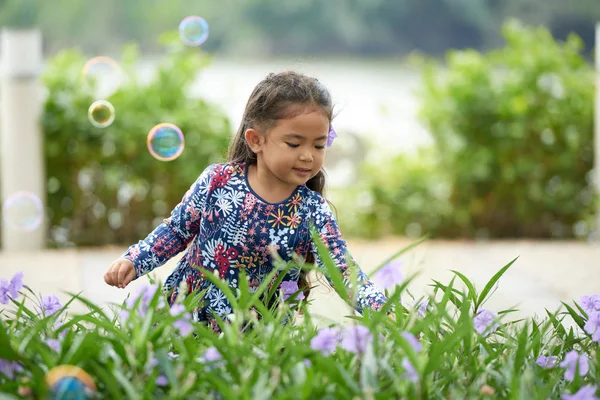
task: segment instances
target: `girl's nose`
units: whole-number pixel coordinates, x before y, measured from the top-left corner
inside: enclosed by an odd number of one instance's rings
[[[300,156],[300,161],[308,162],[312,161],[312,154],[309,152],[305,152],[307,153],[302,153]]]

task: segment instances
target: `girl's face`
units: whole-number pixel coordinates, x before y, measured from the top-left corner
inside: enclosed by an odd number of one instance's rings
[[[325,158],[325,147],[330,126],[329,120],[320,110],[308,109],[303,113],[291,118],[279,120],[267,133],[254,132],[258,140],[255,147],[252,138],[247,136],[247,141],[257,155],[259,163],[264,165],[269,173],[280,182],[293,188],[304,184],[318,173],[322,166]]]

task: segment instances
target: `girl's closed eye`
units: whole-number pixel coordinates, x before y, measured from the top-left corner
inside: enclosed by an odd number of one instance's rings
[[[299,147],[299,144],[297,144],[286,142],[287,145],[292,148],[296,148]]]

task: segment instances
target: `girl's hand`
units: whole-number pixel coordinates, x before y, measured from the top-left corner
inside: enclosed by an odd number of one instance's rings
[[[136,273],[134,265],[131,261],[123,258],[119,258],[112,263],[104,275],[104,279],[107,284],[115,287],[124,288],[136,277]]]

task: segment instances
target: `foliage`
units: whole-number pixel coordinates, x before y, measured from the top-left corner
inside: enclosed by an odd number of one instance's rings
[[[425,233],[436,236],[452,233],[444,231],[448,225],[452,209],[449,198],[450,190],[450,174],[441,168],[437,154],[433,149],[422,148],[415,154],[406,154],[402,153],[372,161],[366,161],[357,178],[358,184],[347,188],[333,190],[330,196],[337,209],[341,228],[344,233],[354,236],[377,237],[388,235],[415,237]]]
[[[593,115],[594,93],[593,70],[581,55],[581,40],[572,34],[565,43],[556,41],[545,28],[525,28],[515,21],[509,21],[504,27],[505,47],[484,54],[471,50],[449,52],[444,66],[432,60],[421,59],[423,85],[419,92],[421,103],[421,116],[433,137],[435,164],[418,157],[411,161],[410,156],[400,156],[386,166],[378,164],[368,176],[368,192],[373,198],[373,204],[356,225],[368,225],[372,231],[402,233],[412,221],[421,224],[426,231],[440,236],[465,237],[528,237],[545,238],[586,237],[591,234],[594,203],[592,175],[593,159]],[[441,197],[436,195],[438,188],[443,188]]]
[[[492,277],[479,294],[467,277],[455,272],[465,289],[461,291],[454,279],[447,286],[434,280],[428,305],[422,302],[413,307],[407,281],[394,288],[384,309],[355,318],[351,325],[333,332],[343,338],[331,348],[316,337],[333,331],[316,327],[304,302],[295,302],[293,297],[268,311],[260,299],[261,294],[280,296],[274,289],[289,265],[279,263],[255,293],[250,293],[242,278],[239,290],[236,294],[223,282],[209,273],[207,278],[224,290],[235,306],[229,321],[219,323],[224,333],[217,335],[200,323],[193,322],[195,335],[183,334],[177,327],[178,314],[166,310],[162,296],[156,286],[149,296],[134,297],[121,307],[121,316],[115,316],[74,294],[71,301],[81,301],[89,307],[89,313],[67,316],[68,304],[53,312],[39,312],[40,308],[28,307],[22,298],[13,299],[14,308],[2,311],[0,334],[0,358],[18,363],[13,380],[0,373],[0,391],[14,394],[29,391],[39,399],[49,391],[44,378],[48,370],[59,365],[78,365],[94,378],[100,397],[140,399],[153,398],[189,399],[204,398],[274,398],[278,399],[345,398],[476,398],[485,397],[545,399],[559,397],[561,393],[573,393],[587,385],[597,385],[600,377],[597,335],[590,337],[586,311],[578,305],[564,305],[567,311],[549,312],[546,320],[510,320],[512,310],[488,311],[481,307],[489,297],[495,284],[512,264],[514,260]],[[579,371],[571,381],[568,377],[573,368],[561,362],[573,349],[588,360],[589,371]],[[320,251],[327,263],[327,275],[333,283],[342,279],[321,242]],[[282,323],[295,306],[303,309],[304,317],[292,324]],[[185,298],[184,307],[191,312],[201,294]],[[363,342],[353,342],[351,334],[362,332]],[[546,365],[539,356],[556,357],[556,361]],[[479,318],[483,312],[493,317],[483,325]],[[30,298],[34,291],[26,287],[21,294]],[[572,318],[571,326],[563,321],[566,316]],[[394,321],[385,315],[392,310]],[[257,310],[263,317],[257,322]]]
[[[90,52],[104,53],[113,51],[125,41],[136,40],[146,49],[153,52],[157,50],[155,38],[161,32],[175,28],[181,19],[188,15],[201,15],[209,22],[211,36],[204,48],[234,55],[249,56],[259,54],[341,54],[392,55],[405,54],[413,50],[440,55],[449,48],[468,48],[485,49],[494,47],[500,42],[499,27],[506,17],[517,17],[528,23],[545,25],[562,38],[568,32],[575,32],[583,37],[589,49],[593,47],[593,27],[600,17],[600,10],[596,5],[596,0],[507,0],[503,1],[433,0],[410,1],[380,0],[367,1],[345,0],[286,2],[274,3],[269,0],[228,0],[221,2],[192,2],[185,0],[106,0],[102,2],[84,2],[77,0],[3,0],[0,4],[0,26],[38,26],[42,30],[48,50],[52,52],[65,47],[78,46]]]
[[[167,53],[158,62],[158,66],[150,78],[143,75],[149,72],[140,61],[136,45],[129,45],[124,48],[120,65],[123,72],[123,82],[114,93],[107,98],[115,107],[116,120],[108,128],[95,128],[88,119],[87,111],[98,92],[98,83],[82,77],[82,68],[86,60],[80,52],[68,49],[50,59],[44,71],[43,82],[47,90],[42,123],[45,137],[45,151],[48,182],[48,208],[52,238],[56,244],[96,245],[137,241],[156,225],[156,219],[161,218],[168,213],[207,165],[221,161],[229,139],[230,131],[229,121],[221,110],[201,99],[190,96],[190,87],[201,70],[209,61],[208,57],[197,50],[184,49],[168,33],[163,40]],[[146,146],[146,136],[152,127],[163,122],[173,123],[183,130],[186,148],[178,159],[162,163],[151,156]]]

